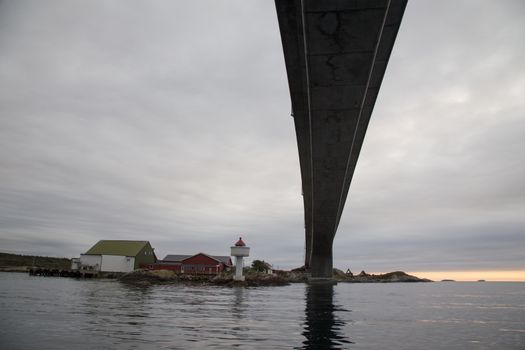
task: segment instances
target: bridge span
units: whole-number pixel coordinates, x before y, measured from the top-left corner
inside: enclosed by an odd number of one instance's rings
[[[407,0],[275,0],[289,85],[299,153],[305,214],[305,234],[306,246],[305,265],[312,278],[332,278],[333,261],[332,246],[369,121],[406,6]]]

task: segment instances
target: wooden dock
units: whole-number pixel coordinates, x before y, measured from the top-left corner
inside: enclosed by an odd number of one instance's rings
[[[94,278],[117,278],[123,275],[125,273],[115,272],[104,272],[88,270],[60,270],[56,269],[36,268],[29,268],[28,272],[30,276],[55,277],[64,277],[89,279]]]

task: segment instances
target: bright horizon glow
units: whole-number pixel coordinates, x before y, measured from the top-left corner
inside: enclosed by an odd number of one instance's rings
[[[480,270],[481,271],[411,271],[406,273],[416,276],[420,278],[426,278],[435,281],[440,281],[446,279],[451,279],[457,281],[476,281],[480,280],[506,282],[525,282],[525,270],[503,270],[499,271],[493,270],[484,271]]]

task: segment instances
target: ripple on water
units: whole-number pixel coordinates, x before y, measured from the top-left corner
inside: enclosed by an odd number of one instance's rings
[[[415,349],[429,348],[436,349],[523,349],[525,340],[524,317],[525,294],[521,293],[524,284],[505,285],[491,284],[376,284],[324,286],[318,287],[299,284],[283,287],[249,288],[202,287],[167,285],[144,287],[134,287],[110,281],[31,277],[21,274],[0,274],[0,337],[3,349],[90,349],[97,348],[148,349],[152,348],[171,349],[228,349],[234,347],[245,349],[370,349],[394,348]]]

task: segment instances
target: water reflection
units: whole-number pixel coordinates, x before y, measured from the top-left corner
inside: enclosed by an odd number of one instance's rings
[[[333,314],[337,311],[345,311],[333,304],[334,292],[334,285],[329,284],[307,285],[306,292],[306,310],[305,308],[306,321],[304,327],[303,335],[306,339],[303,343],[301,349],[348,349],[351,342],[344,336],[343,331],[345,322]]]
[[[244,294],[245,290],[244,288],[240,288],[238,287],[233,289],[234,295],[233,293],[232,304],[232,314],[235,319],[243,319],[246,306],[244,302]]]

